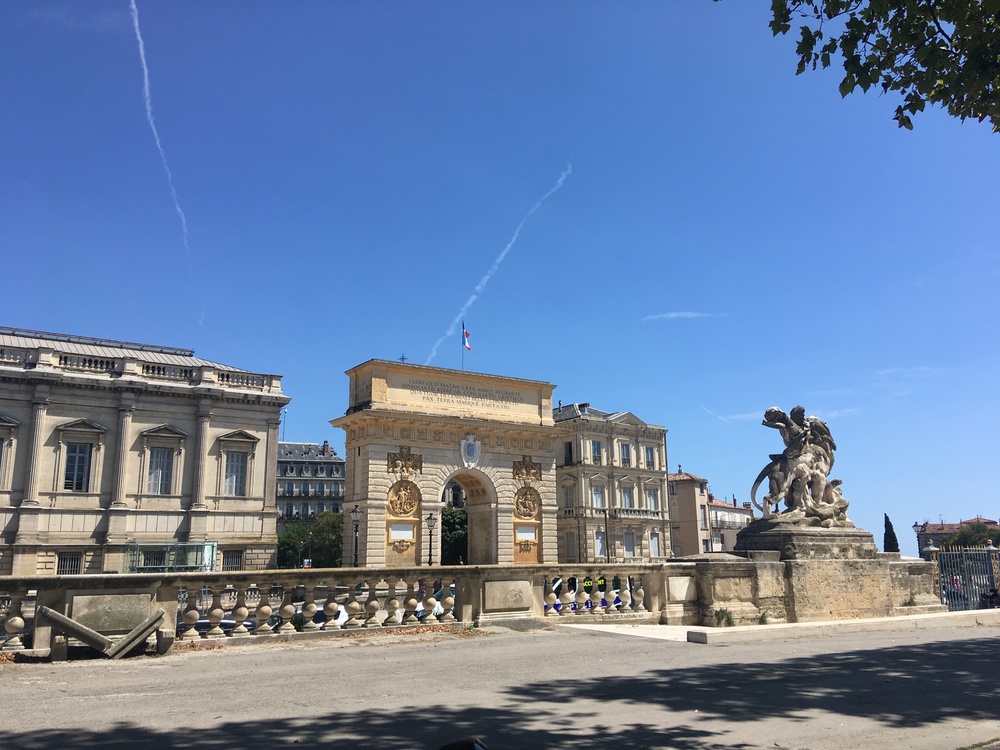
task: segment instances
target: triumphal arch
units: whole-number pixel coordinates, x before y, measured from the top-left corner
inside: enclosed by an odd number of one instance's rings
[[[381,566],[397,567],[440,563],[441,512],[453,487],[462,488],[468,521],[468,564],[525,564],[557,561],[555,458],[556,433],[552,413],[552,383],[382,360],[371,360],[346,371],[350,379],[349,408],[344,416],[330,422],[346,431],[346,477],[344,506],[344,565]],[[357,526],[350,512],[356,508]]]

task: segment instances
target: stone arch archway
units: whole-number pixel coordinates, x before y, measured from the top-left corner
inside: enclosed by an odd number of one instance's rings
[[[462,488],[465,498],[465,507],[468,523],[468,558],[465,562],[471,565],[497,564],[498,560],[497,555],[497,492],[492,480],[485,474],[476,469],[462,468],[455,471],[446,478],[445,485],[453,481]]]

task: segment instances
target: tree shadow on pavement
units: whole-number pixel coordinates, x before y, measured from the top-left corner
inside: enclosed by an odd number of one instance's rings
[[[509,692],[533,701],[570,703],[580,699],[609,703],[657,705],[670,712],[699,711],[703,716],[723,718],[730,722],[748,722],[769,718],[801,720],[810,712],[822,712],[877,721],[891,727],[916,727],[958,717],[970,720],[996,719],[1000,688],[996,663],[998,638],[983,638],[799,657],[766,663],[719,663],[695,670],[658,669],[635,675],[552,681],[511,688]]]
[[[708,750],[757,747],[734,742],[733,725],[771,719],[803,721],[822,713],[875,720],[891,727],[916,727],[960,716],[968,720],[995,719],[1000,690],[995,665],[996,637],[801,657],[792,655],[782,661],[759,664],[724,661],[728,650],[718,647],[719,662],[698,668],[660,668],[625,676],[603,677],[574,664],[563,655],[553,658],[553,672],[563,676],[504,688],[494,706],[432,704],[418,708],[386,706],[348,713],[336,711],[337,695],[331,691],[329,715],[230,722],[203,729],[193,725],[160,731],[122,721],[100,732],[72,727],[25,732],[10,731],[17,718],[7,713],[6,729],[0,732],[0,747],[25,750],[49,750],[54,747],[93,748],[154,748],[313,747],[435,748],[464,735],[482,736],[492,750],[559,748],[582,750],[665,748]],[[593,708],[596,703],[603,714],[622,717],[614,722],[595,720]],[[433,691],[433,686],[419,684],[414,691]],[[653,712],[662,714],[662,721],[650,720]]]

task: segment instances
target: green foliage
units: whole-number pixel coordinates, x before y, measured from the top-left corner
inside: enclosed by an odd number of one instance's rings
[[[859,87],[866,92],[872,87],[901,93],[903,101],[896,109],[894,117],[900,127],[912,129],[911,116],[923,110],[927,103],[940,105],[953,117],[991,121],[994,132],[1000,132],[1000,0],[772,0],[773,19],[769,24],[774,36],[791,31],[793,19],[804,19],[796,49],[798,59],[797,74],[820,66],[827,69],[839,57],[845,73],[838,90],[845,97]]]
[[[314,519],[286,522],[278,537],[278,566],[283,568],[300,567],[304,559],[311,558],[314,568],[339,567],[342,561],[342,515],[331,511],[327,511],[320,514]]]
[[[962,526],[956,533],[942,539],[942,545],[957,547],[985,546],[991,540],[995,545],[1000,539],[1000,528],[987,525],[981,522],[972,522]]]
[[[887,514],[884,514],[884,529],[883,552],[900,552],[899,543],[892,524]]]
[[[917,603],[914,595],[911,591],[909,598],[903,602],[901,606],[908,607],[912,607],[917,605]]]
[[[441,565],[456,565],[465,563],[468,559],[468,540],[467,536],[468,526],[467,512],[463,508],[442,508],[441,519],[442,526],[441,533]]]
[[[761,612],[757,620],[757,624],[762,625],[768,625],[768,617],[766,611],[761,611]]]
[[[734,617],[729,609],[722,608],[714,610],[714,617],[717,627],[730,627],[734,625]]]

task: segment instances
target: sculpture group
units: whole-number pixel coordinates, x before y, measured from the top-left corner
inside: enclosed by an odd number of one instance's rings
[[[788,415],[778,407],[767,408],[762,425],[779,430],[786,447],[782,453],[770,455],[771,462],[759,473],[751,491],[751,501],[762,513],[764,519],[774,522],[826,527],[854,527],[853,523],[847,519],[846,512],[849,503],[841,494],[839,479],[830,480],[829,475],[833,465],[836,446],[825,422],[814,416],[806,416],[803,406],[795,406]],[[768,479],[768,494],[758,503],[756,493],[764,479]]]

